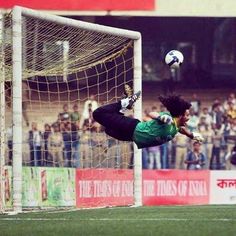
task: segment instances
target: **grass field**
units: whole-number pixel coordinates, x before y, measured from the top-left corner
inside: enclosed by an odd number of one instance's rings
[[[118,235],[122,236],[129,235],[141,236],[156,235],[165,236],[169,235],[178,236],[224,236],[228,235],[232,236],[236,235],[236,205],[223,205],[219,206],[188,206],[158,207],[122,208],[112,208],[100,209],[82,210],[66,212],[50,212],[30,213],[20,214],[12,216],[0,215],[0,236],[10,236],[62,236],[66,235],[70,236],[77,235],[75,236],[92,235],[96,236],[103,235],[115,236]]]

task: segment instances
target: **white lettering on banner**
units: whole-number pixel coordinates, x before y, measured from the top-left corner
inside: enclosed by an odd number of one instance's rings
[[[101,181],[100,180],[96,180],[93,182],[94,186],[94,195],[92,196],[97,197],[110,197],[112,193],[112,181],[107,180]]]
[[[156,196],[178,196],[182,197],[189,196],[206,196],[208,195],[207,188],[207,184],[205,180],[188,180],[190,181],[184,180],[178,180],[180,181],[172,180],[158,180],[156,181],[157,187],[157,191]],[[144,196],[154,196],[153,193],[155,188],[154,183],[153,184],[150,180],[145,182],[144,183]]]
[[[176,196],[177,192],[177,181],[175,180],[158,180],[156,181],[157,185],[157,196]]]
[[[79,181],[80,197],[83,198],[88,198],[92,197],[92,181]]]
[[[186,196],[187,195],[188,185],[188,181],[184,180],[182,180],[178,182],[178,195],[181,196]]]
[[[207,189],[206,182],[202,180],[195,180],[191,181],[190,179],[189,184],[189,196],[205,196],[209,195],[207,193]]]
[[[122,186],[121,190],[122,188],[121,195],[123,197],[129,197],[133,196],[133,181],[128,181],[128,180],[126,181],[122,181]]]
[[[143,183],[144,192],[144,196],[155,196],[155,180],[144,180]]]
[[[81,198],[104,197],[132,197],[133,195],[133,181],[124,180],[122,181],[102,180],[82,180],[84,181],[79,181],[79,185],[80,195]]]
[[[120,196],[121,188],[120,190],[121,182],[122,181],[116,180],[118,181],[113,181],[112,190],[113,196],[115,197],[119,197]]]

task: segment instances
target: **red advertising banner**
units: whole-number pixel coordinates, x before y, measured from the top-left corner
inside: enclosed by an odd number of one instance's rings
[[[133,170],[104,169],[77,169],[76,176],[76,206],[80,208],[85,207],[113,206],[120,206],[129,205],[133,204],[134,200],[133,195]]]
[[[66,11],[64,10],[73,11],[83,11],[90,10],[98,11],[105,10],[109,11],[114,10],[155,10],[155,0],[118,0],[101,0],[103,1],[95,0],[85,0],[87,1],[81,0],[40,0],[42,1],[34,0],[0,0],[0,8],[11,8],[16,5],[27,7],[35,9],[48,10],[59,10]]]
[[[153,170],[143,170],[143,205],[178,205],[209,204],[209,171],[205,170],[198,171],[182,170],[165,170],[161,171]]]

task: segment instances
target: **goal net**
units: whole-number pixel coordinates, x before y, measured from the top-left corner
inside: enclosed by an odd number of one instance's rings
[[[13,206],[14,210],[20,211],[22,207],[63,206],[75,206],[75,199],[78,206],[83,208],[83,201],[87,191],[95,188],[99,189],[89,201],[91,206],[105,206],[110,204],[104,196],[112,197],[108,189],[110,185],[103,186],[105,181],[117,183],[122,180],[128,181],[132,172],[132,183],[137,195],[129,194],[134,199],[126,202],[127,198],[116,203],[120,205],[140,203],[140,195],[141,162],[140,153],[132,143],[118,141],[106,135],[103,128],[93,120],[92,111],[101,105],[118,101],[121,97],[125,85],[129,85],[136,90],[141,88],[141,46],[139,33],[125,30],[102,26],[46,14],[23,8],[15,7],[13,11],[9,14],[2,16],[1,27],[1,127],[1,155],[1,176],[1,205],[2,209]],[[136,117],[141,117],[141,102],[139,101],[134,111]],[[96,184],[89,189],[83,188],[92,179]],[[59,194],[62,199],[56,203]],[[134,159],[140,159],[134,165]],[[65,186],[56,188],[56,184]],[[30,191],[29,197],[26,191]]]

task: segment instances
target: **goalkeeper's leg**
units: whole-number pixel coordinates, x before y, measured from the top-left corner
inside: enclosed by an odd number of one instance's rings
[[[136,119],[129,117],[123,116],[125,115],[119,111],[122,109],[121,102],[116,102],[118,103],[115,103],[103,106],[100,107],[93,112],[93,116],[95,120],[96,121],[105,127],[105,132],[109,135],[117,139],[124,141],[133,141],[133,133],[136,126],[140,121]]]

